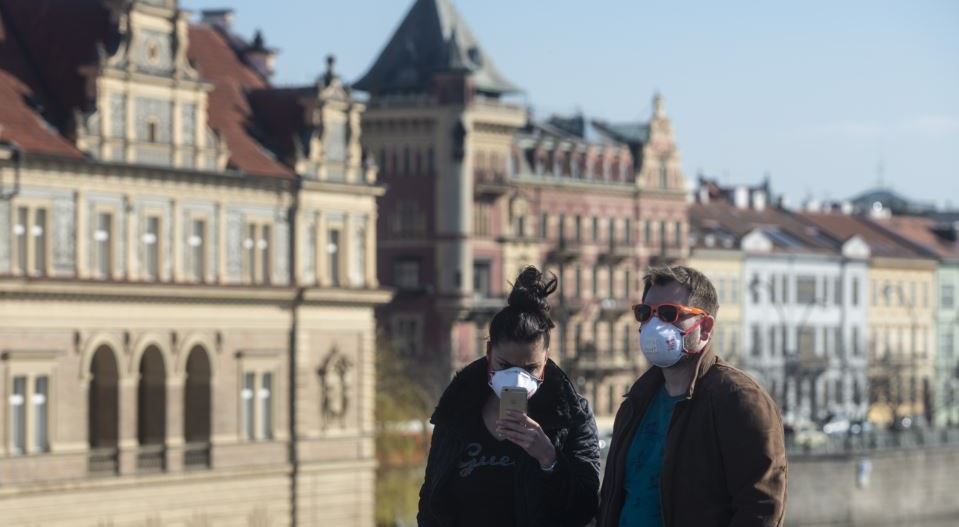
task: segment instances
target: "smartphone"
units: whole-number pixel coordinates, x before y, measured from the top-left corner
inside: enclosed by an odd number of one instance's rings
[[[504,387],[500,395],[499,417],[502,419],[506,417],[508,410],[515,410],[525,414],[527,410],[528,393],[526,388],[518,387]]]

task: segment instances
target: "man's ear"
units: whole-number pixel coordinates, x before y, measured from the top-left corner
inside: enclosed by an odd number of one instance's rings
[[[708,340],[711,336],[715,323],[715,318],[710,315],[705,318],[700,326],[700,340],[703,341]]]

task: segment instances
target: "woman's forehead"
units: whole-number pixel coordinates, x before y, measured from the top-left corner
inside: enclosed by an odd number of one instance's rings
[[[543,339],[538,339],[531,343],[522,343],[506,341],[498,344],[494,346],[493,351],[496,357],[516,365],[525,364],[541,361],[544,357],[546,351],[544,347],[544,343]]]

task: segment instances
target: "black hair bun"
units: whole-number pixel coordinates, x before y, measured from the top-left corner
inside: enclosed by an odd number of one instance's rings
[[[548,313],[550,308],[547,297],[556,291],[558,282],[556,277],[550,273],[548,277],[534,266],[526,266],[518,277],[508,298],[508,306],[523,312]]]

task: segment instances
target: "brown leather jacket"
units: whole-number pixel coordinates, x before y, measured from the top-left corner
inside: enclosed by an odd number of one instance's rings
[[[661,504],[665,527],[761,526],[774,527],[782,524],[785,509],[787,465],[784,444],[784,432],[778,408],[766,391],[744,373],[723,362],[707,349],[700,358],[686,398],[677,403],[667,432],[661,480]],[[618,527],[625,496],[624,480],[627,456],[635,430],[654,396],[665,382],[661,369],[653,366],[634,384],[617,413],[602,488],[598,527]]]

